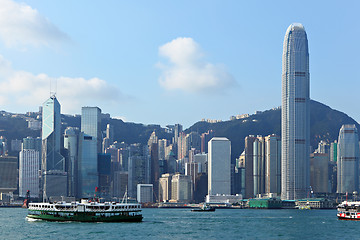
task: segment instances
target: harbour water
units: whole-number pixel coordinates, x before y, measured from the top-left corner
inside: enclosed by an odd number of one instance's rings
[[[359,239],[360,221],[342,221],[337,219],[335,210],[263,210],[241,209],[218,209],[214,212],[192,212],[188,209],[143,209],[144,222],[138,223],[90,223],[31,221],[26,220],[27,210],[18,208],[0,208],[0,235],[2,239],[103,239],[177,239],[295,239]]]

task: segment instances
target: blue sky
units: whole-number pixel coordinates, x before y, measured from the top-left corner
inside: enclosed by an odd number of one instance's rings
[[[26,1],[0,0],[0,109],[12,112],[37,111],[38,107],[49,97],[50,81],[62,107],[62,113],[74,114],[81,112],[81,106],[99,106],[102,111],[131,122],[166,125],[180,123],[187,127],[202,119],[216,119],[227,120],[233,115],[265,110],[281,105],[281,68],[283,39],[287,28],[293,21],[304,24],[308,36],[310,59],[310,97],[343,112],[360,122],[360,112],[358,107],[360,83],[360,34],[359,1],[177,1],[102,1],[38,0]]]

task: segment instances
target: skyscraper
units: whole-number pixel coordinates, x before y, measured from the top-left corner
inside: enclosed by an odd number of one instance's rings
[[[60,154],[61,126],[60,105],[54,94],[43,104],[42,119],[42,168],[43,190],[43,197],[46,198],[53,196],[66,196],[66,182],[65,161],[64,157]]]
[[[310,154],[310,181],[311,189],[316,193],[325,193],[329,192],[329,186],[328,188],[329,178],[329,172],[328,174],[329,166],[329,157],[327,153],[312,153],[314,154]]]
[[[81,131],[85,133],[87,135],[91,136],[96,139],[97,143],[97,153],[101,153],[102,142],[101,125],[101,109],[97,107],[82,107],[81,122]]]
[[[160,202],[167,201],[171,199],[171,182],[173,174],[167,173],[166,174],[162,174],[161,178],[159,180],[159,200]]]
[[[28,189],[30,192],[30,197],[39,198],[39,168],[40,170],[39,161],[39,151],[32,149],[24,149],[19,152],[19,197],[25,197]]]
[[[193,196],[192,181],[190,176],[188,176],[177,173],[178,174],[176,174],[172,176],[171,185],[171,199],[177,202],[189,202],[191,201]]]
[[[164,160],[166,156],[165,151],[165,150],[167,146],[167,140],[165,139],[161,139],[159,140],[158,141],[158,146],[159,160]]]
[[[42,141],[40,137],[36,138],[28,137],[27,138],[23,138],[23,142],[21,151],[19,153],[19,196],[24,197],[26,196],[27,190],[30,190],[30,197],[39,197],[40,193],[39,171],[41,168],[41,147]]]
[[[195,149],[195,153],[199,153],[201,148],[201,138],[198,132],[192,132],[188,134],[187,134],[185,138],[185,157],[189,157],[189,151],[193,148]]]
[[[39,137],[35,138],[29,137],[25,138],[23,138],[22,150],[27,149],[33,149],[38,151],[41,152],[42,144],[42,139]]]
[[[150,182],[151,168],[149,152],[149,148],[147,146],[143,146],[142,144],[137,143],[129,145],[128,170],[128,195],[135,198],[137,193],[137,184],[141,184],[141,183],[145,184]]]
[[[358,131],[355,125],[343,125],[340,130],[339,135],[338,141],[337,164],[337,193],[344,193],[348,192],[351,193],[354,191],[359,191],[359,144]]]
[[[285,35],[283,48],[282,67],[282,117],[281,121],[282,131],[282,166],[281,183],[282,189],[280,198],[290,200],[303,198],[307,196],[309,185],[309,137],[310,133],[309,88],[309,59],[307,35],[302,24],[294,23],[289,26]]]
[[[265,143],[265,139],[261,136],[257,136],[253,144],[253,168],[254,188],[254,194],[255,196],[259,194],[261,194],[265,192]]]
[[[88,197],[93,195],[97,186],[98,188],[98,174],[97,163],[98,153],[101,153],[102,142],[101,127],[101,112],[100,108],[96,107],[82,107],[81,124],[81,133],[79,134],[78,161],[77,168],[78,176],[77,182],[78,186],[77,189],[77,193],[79,197]]]
[[[265,192],[268,193],[276,193],[280,194],[281,190],[281,144],[280,137],[276,135],[273,134],[266,137],[265,138],[265,142],[266,146],[265,147],[266,151],[265,156],[265,167],[266,165],[265,174]]]
[[[78,170],[77,179],[77,194],[79,198],[85,198],[92,197],[95,192],[95,188],[98,187],[98,179],[97,156],[97,150],[96,146],[97,142],[95,138],[82,132],[79,134],[78,153],[78,157],[77,172]]]
[[[254,148],[253,150],[255,140],[257,139],[254,135],[250,135],[245,138],[245,151],[244,149],[245,157],[245,184],[245,198],[253,198],[254,196],[254,179],[253,175],[254,171],[253,161],[254,157]]]
[[[208,151],[208,143],[214,135],[214,131],[212,130],[207,131],[209,132],[203,133],[202,132],[201,139],[201,149],[200,149],[202,153],[207,153]]]
[[[64,149],[67,149],[68,156],[68,160],[67,164],[66,169],[68,176],[68,195],[71,196],[76,196],[77,182],[77,167],[78,161],[77,163],[78,155],[78,128],[69,127],[65,129],[64,138]]]
[[[175,124],[174,131],[174,143],[177,143],[178,139],[178,136],[179,138],[181,131],[182,133],[183,127],[181,124]]]
[[[106,132],[106,136],[109,140],[111,145],[114,141],[114,130],[113,125],[107,124]]]
[[[230,195],[231,193],[231,142],[226,138],[213,137],[208,144],[209,153],[208,154],[208,194],[211,195],[221,194]]]

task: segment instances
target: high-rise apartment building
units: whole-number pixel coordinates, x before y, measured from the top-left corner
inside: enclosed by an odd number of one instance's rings
[[[229,195],[231,194],[231,142],[227,138],[221,137],[214,137],[209,141],[208,146],[209,153],[208,154],[208,195],[224,194]]]
[[[57,96],[52,95],[43,105],[42,118],[42,164],[41,168],[42,174],[43,198],[48,198],[52,196],[67,196],[66,182],[65,159],[60,152],[61,130],[61,126],[60,105],[56,97]]]
[[[246,196],[245,191],[245,151],[243,151],[237,159],[236,157],[236,163],[234,169],[234,173],[233,192],[235,194],[240,194],[244,197]]]
[[[275,193],[280,194],[281,192],[281,140],[279,136],[275,135],[270,135],[266,137],[265,138],[265,150],[266,148],[265,155],[265,192],[268,193]]]
[[[265,139],[261,136],[257,136],[253,143],[253,168],[254,188],[254,195],[256,196],[265,192]]]
[[[270,193],[280,194],[281,170],[281,144],[280,137],[274,134],[266,137],[250,135],[245,138],[245,149],[237,161],[235,172],[243,171],[240,176],[236,177],[243,179],[236,182],[239,182],[243,185],[241,192],[245,192],[245,198],[253,198],[259,194]],[[237,191],[239,191],[239,186],[237,186]]]
[[[178,141],[178,139],[183,130],[183,126],[180,124],[175,124],[174,131],[174,143],[177,143]]]
[[[179,137],[177,139],[177,159],[182,159],[186,157],[186,140],[185,142],[186,134],[184,132],[180,132],[179,135]]]
[[[198,132],[192,132],[188,134],[187,134],[185,138],[185,157],[189,157],[189,151],[192,149],[194,149],[195,154],[200,152],[201,146],[201,138]]]
[[[257,138],[253,134],[249,136],[245,137],[245,148],[244,152],[245,158],[245,178],[244,176],[245,184],[245,198],[253,198],[254,196],[254,179],[253,175],[254,169],[253,162],[254,156],[253,149],[254,143]]]
[[[110,142],[109,138],[105,137],[104,139],[103,137],[102,146],[102,153],[105,153],[106,149],[110,147]]]
[[[329,176],[330,192],[332,193],[336,193],[337,191],[337,140],[333,141],[335,142],[330,143],[330,147],[329,160],[330,158],[329,167]]]
[[[317,153],[323,153],[321,154],[329,153],[330,149],[330,145],[326,142],[322,140],[318,143],[318,148],[314,151]]]
[[[337,162],[337,140],[336,140],[330,144],[330,161],[333,162]]]
[[[155,196],[158,196],[159,179],[160,175],[159,160],[159,153],[158,138],[155,131],[153,131],[148,141],[148,146],[149,148],[151,168],[150,174],[150,183],[153,184],[153,189]]]
[[[359,191],[359,142],[358,131],[355,125],[342,125],[339,134],[337,150],[337,193],[351,193],[355,191]]]
[[[201,137],[201,149],[200,149],[202,153],[207,153],[208,151],[208,143],[211,139],[212,137],[213,139],[214,134],[213,130],[209,130],[208,132],[202,134]]]
[[[310,149],[309,138],[310,134],[309,83],[310,76],[309,71],[309,58],[307,34],[302,24],[294,23],[289,26],[286,32],[284,40],[282,62],[282,117],[281,121],[282,131],[282,162],[281,187],[282,185],[281,198],[289,200],[305,198],[309,189],[309,153]]]
[[[161,139],[159,140],[158,141],[158,154],[159,160],[163,160],[166,159],[166,154],[167,140],[165,139]]]

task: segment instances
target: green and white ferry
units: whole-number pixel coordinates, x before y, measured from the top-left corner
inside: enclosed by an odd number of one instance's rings
[[[141,222],[143,218],[141,212],[141,205],[137,203],[122,203],[108,202],[102,203],[96,202],[92,202],[86,199],[82,199],[81,202],[73,202],[69,203],[64,201],[52,203],[29,203],[27,219],[35,219],[51,221],[67,221],[90,222]]]

